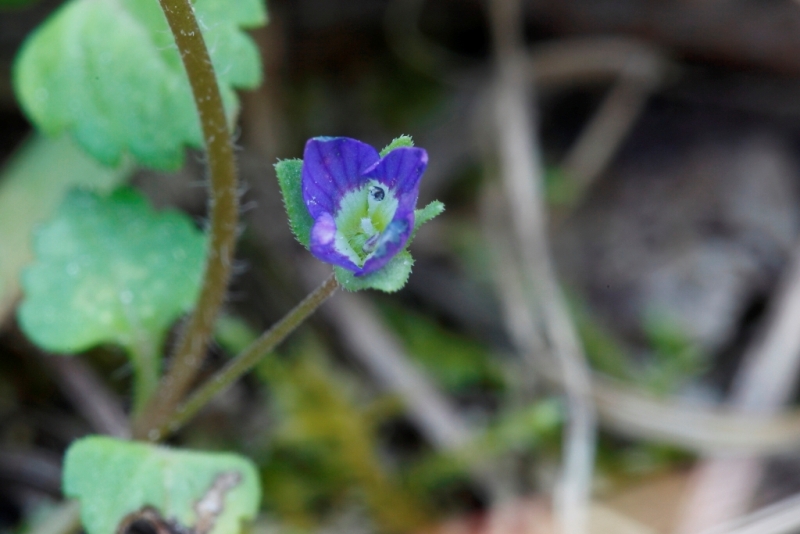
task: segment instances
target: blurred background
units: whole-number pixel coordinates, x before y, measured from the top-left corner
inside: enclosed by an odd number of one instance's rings
[[[306,138],[322,135],[355,137],[380,148],[402,133],[427,150],[431,161],[422,183],[420,206],[436,198],[447,205],[447,212],[424,227],[411,249],[416,261],[409,284],[397,294],[338,294],[253,373],[212,405],[172,441],[188,447],[242,451],[259,464],[264,489],[263,510],[254,532],[555,532],[560,520],[570,532],[610,533],[800,532],[800,414],[795,407],[800,358],[800,3],[788,0],[270,0],[270,25],[251,32],[262,53],[265,81],[259,89],[241,94],[242,106],[236,137],[245,211],[235,280],[205,373],[210,373],[293,306],[327,273],[290,235],[272,166],[278,158],[301,157]],[[114,347],[99,347],[79,360],[42,354],[28,342],[13,321],[18,289],[9,274],[0,307],[0,532],[34,532],[60,498],[60,457],[71,440],[91,432],[110,432],[125,407],[131,370]],[[7,166],[33,134],[11,90],[11,64],[23,38],[61,3],[42,0],[5,5],[0,12],[0,157]],[[177,174],[137,171],[130,180],[159,207],[176,206],[203,222],[206,203],[202,155],[194,152]],[[25,265],[30,225],[0,216],[0,253]],[[0,173],[0,199],[15,192]]]

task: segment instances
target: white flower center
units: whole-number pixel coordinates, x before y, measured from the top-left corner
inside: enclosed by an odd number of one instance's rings
[[[339,208],[335,216],[336,228],[335,246],[336,250],[346,256],[361,268],[373,252],[380,236],[392,220],[397,209],[398,202],[393,193],[383,184],[373,180],[360,188],[347,193],[340,201]]]

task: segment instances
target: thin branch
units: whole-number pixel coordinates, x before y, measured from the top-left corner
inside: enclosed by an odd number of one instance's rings
[[[520,249],[526,285],[532,293],[530,302],[538,309],[547,340],[560,368],[569,413],[564,433],[563,465],[555,497],[556,512],[563,534],[586,532],[591,489],[595,442],[595,413],[591,398],[590,374],[575,330],[572,324],[551,263],[546,233],[545,208],[541,193],[542,175],[538,144],[531,106],[532,85],[525,75],[521,33],[521,5],[519,1],[494,0],[491,4],[493,33],[497,56],[498,70],[494,114],[500,164],[514,228]]]
[[[216,396],[224,391],[255,366],[261,359],[272,351],[290,334],[324,303],[340,287],[333,274],[287,314],[196,390],[162,425],[149,431],[149,438],[154,441],[161,440],[181,427]]]
[[[213,66],[190,1],[186,0],[160,0],[160,4],[169,24],[188,76],[199,115],[206,147],[210,184],[209,207],[210,229],[210,245],[201,292],[196,309],[181,334],[170,370],[162,380],[158,390],[140,418],[134,422],[134,436],[140,439],[147,437],[150,429],[161,425],[174,410],[187,391],[201,366],[214,324],[227,289],[235,246],[238,220],[238,200],[236,166],[225,113]]]
[[[734,384],[731,402],[734,409],[741,413],[772,415],[779,411],[780,407],[789,401],[795,389],[800,371],[800,330],[796,321],[800,314],[800,243],[789,267],[777,288],[775,300],[762,335],[748,349]],[[747,508],[763,472],[762,461],[758,458],[717,458],[708,458],[697,469],[691,496],[688,501],[679,532],[692,533],[709,528],[742,514]]]
[[[124,439],[129,439],[131,434],[127,417],[118,399],[103,383],[92,369],[81,358],[49,355],[42,355],[42,359],[47,366],[52,369],[54,377],[63,393],[93,428],[97,432]]]
[[[358,295],[342,294],[328,310],[328,320],[335,325],[350,354],[373,375],[378,379],[382,386],[399,397],[410,419],[435,448],[442,451],[458,451],[469,445],[477,435],[477,429],[461,416],[458,410],[419,367],[411,360],[396,337],[390,332],[379,318],[380,314],[372,307],[367,299]],[[488,495],[494,502],[514,495],[513,484],[503,466],[491,461],[480,461],[468,466],[471,477]]]
[[[366,300],[356,295],[342,294],[329,310],[328,319],[336,326],[351,354],[375,376],[385,387],[399,396],[406,407],[410,418],[433,445],[442,450],[453,450],[469,442],[473,433],[452,404],[408,358],[395,338],[378,319],[378,314]]]
[[[632,439],[662,442],[700,454],[764,454],[796,451],[800,441],[800,410],[791,410],[768,417],[736,413],[718,406],[696,402],[687,402],[654,396],[641,391],[635,387],[595,373],[592,377],[592,397],[599,417],[604,426]],[[535,320],[524,292],[522,278],[511,240],[504,234],[508,226],[504,218],[506,210],[496,186],[489,186],[481,193],[484,230],[493,260],[495,280],[504,308],[507,324],[515,344],[521,347],[531,347],[523,354],[538,376],[562,388],[562,374],[553,362],[535,357],[547,351],[533,326]]]
[[[754,512],[702,532],[702,534],[792,534],[797,532],[800,527],[800,495],[795,495],[770,505],[762,508]]]

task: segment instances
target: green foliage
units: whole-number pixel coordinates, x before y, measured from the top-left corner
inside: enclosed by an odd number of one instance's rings
[[[275,164],[275,168],[290,226],[295,237],[305,248],[309,248],[310,235],[314,221],[309,213],[302,196],[302,160],[298,159],[282,160]]]
[[[708,364],[708,359],[698,345],[690,340],[683,330],[672,321],[651,313],[644,321],[644,331],[651,349],[652,361],[644,370],[641,380],[649,390],[657,394],[669,394],[681,385],[704,370]]]
[[[565,207],[573,205],[578,198],[581,191],[579,185],[576,181],[565,175],[561,168],[555,167],[549,167],[545,169],[544,182],[544,188],[545,198],[548,204],[555,207]]]
[[[129,165],[123,165],[116,169],[110,169],[99,164],[78,147],[68,136],[53,139],[34,135],[18,149],[3,170],[0,180],[0,240],[2,251],[0,255],[0,322],[11,310],[20,296],[19,278],[22,268],[33,259],[31,235],[35,227],[50,218],[60,204],[66,191],[77,186],[104,192],[117,187],[130,176],[133,168]]]
[[[367,504],[374,519],[384,532],[407,532],[415,530],[424,523],[424,507],[403,490],[391,474],[387,472],[378,455],[371,418],[354,403],[352,392],[347,388],[348,380],[323,359],[317,344],[307,342],[302,344],[289,361],[276,357],[265,359],[258,369],[258,375],[269,385],[274,401],[277,424],[264,465],[263,479],[266,504],[297,525],[311,526],[321,510],[346,498],[358,497]]]
[[[380,151],[379,155],[383,157],[396,148],[403,147],[413,147],[414,145],[413,139],[408,135],[402,135],[392,140],[392,142]]]
[[[407,484],[418,493],[427,493],[435,490],[442,485],[465,476],[469,468],[483,464],[512,452],[529,452],[535,450],[545,442],[557,439],[558,431],[563,420],[562,408],[558,401],[546,399],[521,409],[504,413],[482,434],[466,445],[452,452],[434,454],[420,461],[408,474]]]
[[[381,269],[357,278],[352,271],[334,265],[334,272],[339,283],[346,291],[357,291],[367,289],[377,289],[389,293],[398,291],[404,287],[410,275],[414,262],[413,257],[405,249],[395,256]]]
[[[704,370],[708,362],[707,357],[696,343],[693,343],[675,323],[656,313],[647,314],[643,323],[643,329],[647,346],[640,358],[635,359],[630,348],[625,346],[591,314],[587,306],[573,294],[570,299],[572,313],[588,358],[594,368],[613,377],[632,383],[652,393],[661,395],[671,393],[683,383]]]
[[[66,453],[63,480],[63,489],[66,496],[79,499],[81,506],[81,518],[87,534],[109,534],[115,532],[123,519],[148,507],[155,508],[165,520],[175,521],[187,530],[192,529],[209,534],[234,534],[242,531],[242,522],[254,519],[260,500],[259,480],[255,467],[249,460],[234,454],[204,453],[180,450],[98,436],[90,436],[73,443]]]
[[[387,322],[403,341],[409,354],[417,361],[444,387],[455,392],[478,386],[497,388],[502,387],[502,372],[492,359],[488,350],[475,340],[464,337],[444,328],[426,316],[412,312],[388,301],[380,305]]]
[[[104,164],[117,165],[125,153],[130,153],[142,164],[161,169],[176,169],[182,164],[184,143],[197,148],[203,145],[200,125],[188,81],[168,25],[157,0],[70,0],[29,37],[21,50],[14,67],[14,85],[19,101],[36,126],[50,135],[70,131],[85,149]],[[262,0],[195,0],[195,10],[212,58],[228,116],[233,120],[238,106],[234,88],[254,88],[261,82],[260,63],[256,46],[240,29],[264,25],[266,17]]]
[[[117,343],[129,351],[138,377],[137,405],[144,401],[157,380],[159,365],[158,350],[166,332],[175,319],[193,307],[199,290],[206,247],[206,238],[184,214],[170,211],[155,213],[143,196],[129,189],[122,189],[105,198],[82,190],[69,193],[53,219],[43,226],[36,235],[35,246],[36,262],[24,272],[23,285],[25,297],[18,311],[20,325],[31,340],[46,350],[58,353],[75,353],[104,342]]]
[[[628,381],[634,381],[637,375],[637,371],[627,351],[617,340],[590,312],[585,304],[579,301],[576,295],[572,294],[570,300],[572,314],[588,359],[594,369],[613,377]]]

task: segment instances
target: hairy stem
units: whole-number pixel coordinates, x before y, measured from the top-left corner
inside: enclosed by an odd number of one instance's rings
[[[205,268],[204,280],[196,309],[182,332],[173,358],[171,367],[144,411],[134,422],[134,436],[139,439],[147,438],[149,429],[160,425],[174,410],[190,386],[201,364],[219,310],[224,298],[231,272],[231,262],[235,246],[238,217],[237,177],[232,145],[222,101],[214,70],[190,0],[159,0],[173,35],[189,79],[200,120],[206,147],[210,184],[209,207],[210,229],[210,249]]]
[[[331,296],[339,286],[334,276],[332,275],[287,314],[202,385],[173,413],[169,419],[147,431],[153,440],[162,440],[169,434],[176,431],[217,395],[225,390],[251,369],[266,355],[272,351]]]

